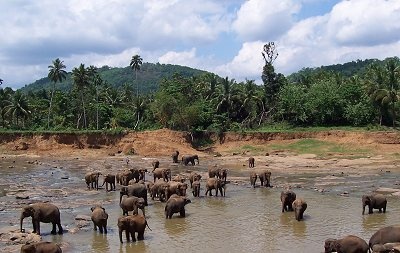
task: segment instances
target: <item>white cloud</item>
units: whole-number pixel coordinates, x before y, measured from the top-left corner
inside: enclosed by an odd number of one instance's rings
[[[267,1],[263,0],[249,0],[244,2],[237,14],[237,18],[233,24],[233,28],[239,35],[243,39],[248,41],[261,40],[275,40],[280,35],[287,31],[291,26],[293,22],[293,14],[297,13],[300,9],[300,5],[290,0],[271,0]]]
[[[197,49],[193,48],[191,50],[187,51],[178,52],[172,51],[166,53],[158,58],[158,62],[164,64],[172,64],[186,66],[190,66],[195,67],[198,63],[198,61],[196,57],[196,50]]]

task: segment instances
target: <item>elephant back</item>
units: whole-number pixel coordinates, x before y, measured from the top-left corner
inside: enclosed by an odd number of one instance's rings
[[[380,244],[391,243],[400,242],[400,225],[395,225],[397,226],[390,226],[384,227],[375,232],[371,237],[369,241],[369,247],[371,248],[376,244]]]

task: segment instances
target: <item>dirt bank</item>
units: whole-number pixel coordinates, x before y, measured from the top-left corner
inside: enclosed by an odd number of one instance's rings
[[[4,154],[17,154],[21,153],[25,154],[38,155],[77,154],[85,156],[98,156],[111,155],[120,153],[125,154],[130,154],[134,153],[143,156],[164,156],[169,155],[176,150],[179,150],[181,154],[187,154],[196,152],[203,155],[219,153],[223,155],[231,153],[233,149],[247,145],[264,146],[274,144],[289,144],[297,141],[301,139],[310,138],[334,143],[347,145],[356,148],[367,148],[372,149],[378,154],[382,154],[386,155],[400,152],[400,132],[360,132],[338,131],[306,132],[280,133],[233,133],[229,132],[219,136],[215,134],[208,134],[194,137],[198,139],[202,138],[211,144],[206,149],[196,150],[192,144],[192,139],[189,133],[173,131],[164,129],[154,131],[132,132],[118,135],[94,134],[50,134],[36,135],[4,134],[0,135],[0,152]]]

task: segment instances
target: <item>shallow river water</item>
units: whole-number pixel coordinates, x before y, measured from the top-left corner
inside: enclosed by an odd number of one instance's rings
[[[1,159],[0,200],[0,226],[5,230],[17,230],[21,205],[36,200],[49,200],[60,207],[63,228],[69,231],[62,235],[50,235],[51,225],[42,223],[43,240],[58,242],[66,246],[64,252],[222,252],[323,252],[325,239],[342,237],[349,234],[357,235],[367,241],[376,230],[387,225],[400,224],[400,203],[396,197],[388,196],[388,208],[385,214],[376,212],[371,215],[362,215],[361,196],[365,190],[372,186],[384,186],[393,187],[400,173],[395,172],[360,176],[354,175],[341,178],[336,177],[331,180],[340,182],[326,192],[319,192],[310,187],[323,178],[330,176],[318,174],[272,175],[273,185],[285,182],[306,182],[307,187],[293,189],[299,197],[304,198],[308,205],[303,221],[296,221],[293,212],[281,213],[280,193],[283,188],[251,188],[249,183],[228,184],[225,197],[204,197],[204,181],[202,181],[201,198],[194,198],[188,189],[192,203],[186,206],[186,218],[179,218],[176,213],[171,220],[166,220],[164,214],[164,203],[149,200],[149,205],[146,209],[146,215],[151,231],[147,229],[145,233],[145,240],[133,243],[120,243],[118,238],[117,219],[122,213],[118,205],[119,191],[106,193],[104,189],[97,191],[87,190],[83,178],[83,168],[101,166],[92,164],[88,161],[74,160],[50,161],[46,163],[28,164],[26,158]],[[101,203],[109,215],[109,229],[107,235],[102,235],[92,229],[92,224],[74,233],[70,232],[76,225],[75,217],[80,214],[90,216],[90,208],[95,203]],[[21,192],[30,195],[30,200],[15,200],[15,194]],[[27,217],[24,221],[24,226],[28,231],[32,229],[31,221]],[[194,167],[197,171],[205,172],[208,163]],[[345,191],[351,192],[345,196],[337,194]],[[248,176],[236,171],[235,176]],[[20,189],[34,189],[26,192]]]

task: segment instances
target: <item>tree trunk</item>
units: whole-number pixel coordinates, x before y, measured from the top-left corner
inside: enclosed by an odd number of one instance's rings
[[[83,93],[81,90],[81,100],[83,109],[83,113],[84,125],[85,129],[87,129],[87,125],[86,114],[84,100]]]
[[[47,129],[49,129],[50,116],[52,107],[52,104],[54,92],[55,89],[54,84],[53,82],[53,88],[52,88],[50,101],[48,114],[47,125]]]

